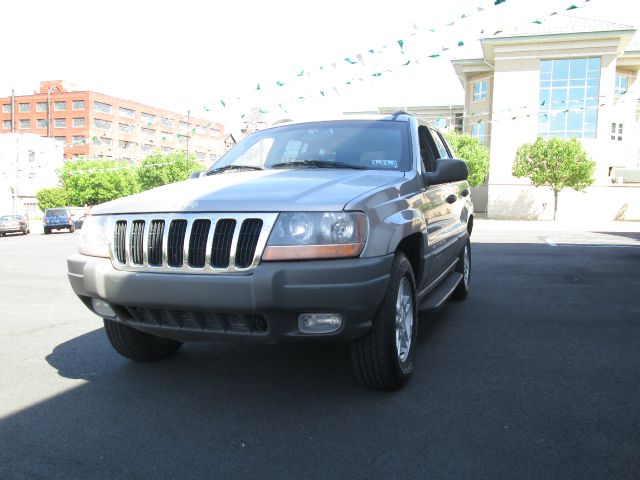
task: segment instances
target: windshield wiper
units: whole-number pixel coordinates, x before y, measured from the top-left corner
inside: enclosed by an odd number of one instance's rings
[[[271,166],[271,168],[294,168],[298,167],[325,168],[363,169],[368,169],[365,166],[326,160],[300,160],[296,161],[293,161],[278,163]]]
[[[263,168],[255,166],[245,165],[238,165],[233,164],[207,171],[205,175],[211,175],[219,173],[226,171],[235,170],[263,170]]]

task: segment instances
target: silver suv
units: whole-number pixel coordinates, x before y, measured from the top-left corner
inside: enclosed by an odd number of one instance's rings
[[[133,360],[148,361],[170,356],[186,341],[223,339],[261,342],[337,340],[351,341],[352,362],[358,378],[372,388],[395,389],[403,385],[411,375],[418,328],[418,312],[436,307],[450,297],[461,299],[469,293],[470,248],[473,214],[465,162],[453,159],[451,149],[441,134],[417,118],[400,111],[395,115],[283,124],[251,134],[209,168],[190,179],[96,206],[82,228],[78,253],[68,258],[69,279],[75,292],[90,310],[104,318],[105,330],[114,349]]]

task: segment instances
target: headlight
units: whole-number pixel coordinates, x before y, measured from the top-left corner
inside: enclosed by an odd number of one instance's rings
[[[367,219],[364,213],[357,212],[285,212],[280,214],[273,229],[263,256],[263,260],[285,260],[354,257],[360,254],[366,241],[367,233]]]
[[[84,221],[81,230],[79,245],[79,253],[90,256],[105,257],[110,258],[109,245],[110,239],[108,225],[108,216],[98,216],[88,215]]]

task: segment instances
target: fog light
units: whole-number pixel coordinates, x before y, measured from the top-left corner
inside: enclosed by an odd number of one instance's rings
[[[100,299],[92,298],[92,306],[95,312],[99,315],[103,317],[112,318],[116,318],[116,313],[108,303]]]
[[[298,320],[299,330],[303,333],[308,333],[313,334],[334,332],[340,329],[342,322],[342,318],[340,314],[330,313],[306,313],[300,315]]]

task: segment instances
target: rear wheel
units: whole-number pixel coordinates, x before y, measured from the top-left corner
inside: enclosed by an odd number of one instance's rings
[[[460,254],[456,268],[456,271],[462,274],[463,278],[462,279],[452,294],[451,298],[455,300],[463,300],[468,295],[469,291],[471,268],[471,249],[470,240],[468,237],[465,246],[463,250]]]
[[[104,319],[104,325],[107,336],[111,344],[116,351],[123,356],[138,361],[155,361],[169,356],[173,354],[181,347],[182,343],[174,340],[160,337],[142,332],[122,323],[110,320]]]
[[[360,381],[372,388],[384,390],[394,390],[400,388],[408,379],[413,369],[413,357],[417,336],[417,315],[415,295],[415,282],[412,267],[405,255],[398,251],[394,260],[388,287],[380,307],[373,320],[370,333],[351,343],[351,357],[355,372]]]
[[[44,234],[49,234],[51,233],[51,229],[48,227],[44,227]]]
[[[71,225],[73,226],[69,227],[69,231],[70,233],[74,233],[75,231],[75,226]]]

